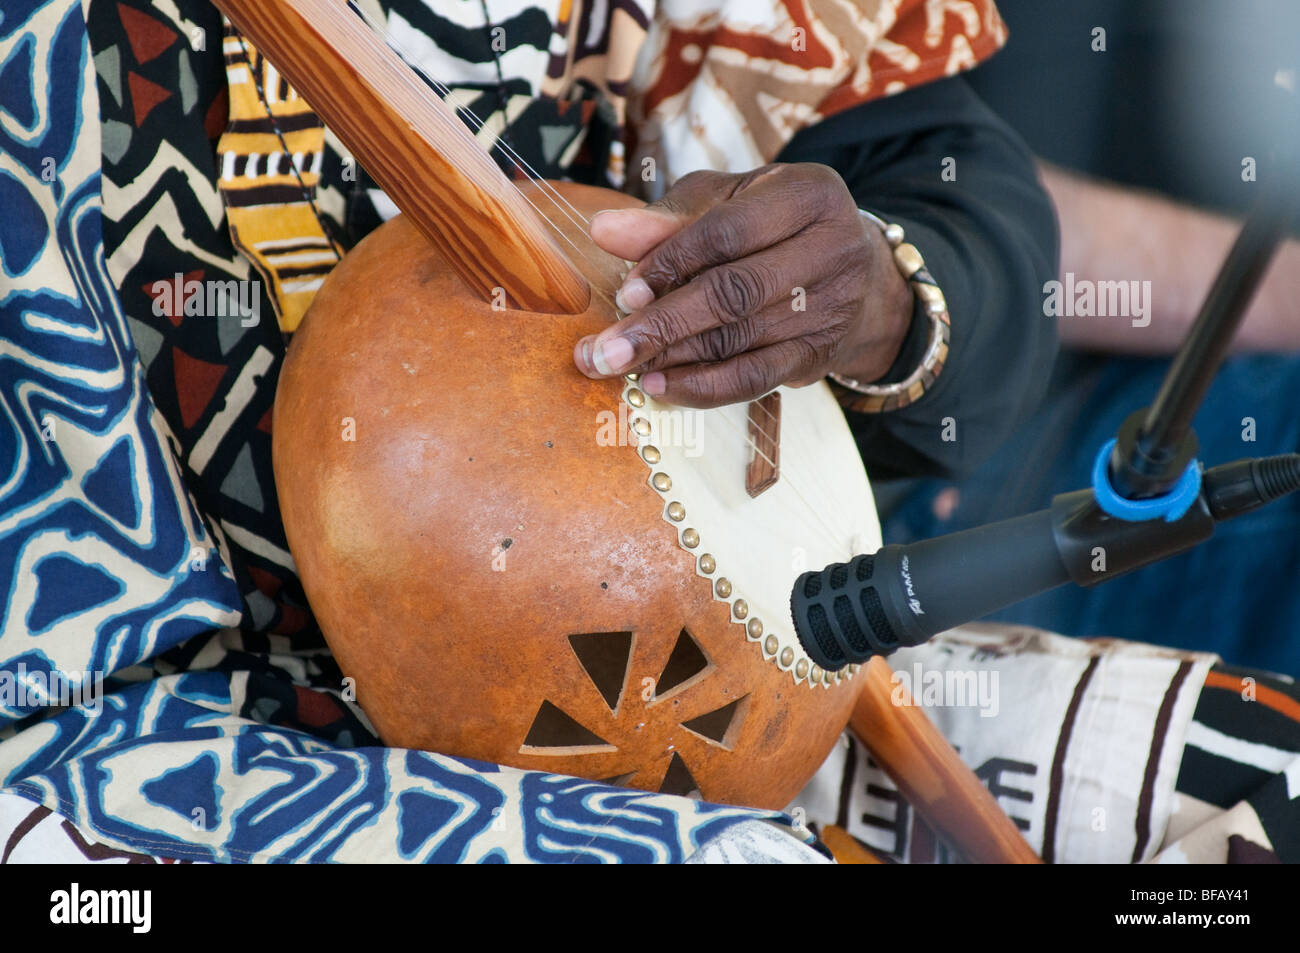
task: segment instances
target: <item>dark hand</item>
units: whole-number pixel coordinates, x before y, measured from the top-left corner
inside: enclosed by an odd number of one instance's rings
[[[833,370],[862,382],[877,380],[890,368],[906,335],[913,311],[913,294],[895,266],[881,231],[863,219],[840,176],[827,166],[809,163],[769,165],[745,174],[695,172],[683,177],[658,201],[641,209],[602,211],[591,222],[592,239],[609,253],[637,262],[619,291],[619,305],[630,315],[598,335],[579,340],[574,359],[582,373],[598,378],[638,371],[645,391],[682,406],[712,407],[755,399],[782,384],[809,385]]]

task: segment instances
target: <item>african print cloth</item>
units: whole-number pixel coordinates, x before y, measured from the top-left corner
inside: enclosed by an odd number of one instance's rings
[[[443,4],[430,0],[364,0],[359,4],[405,58],[432,79],[450,85],[455,102],[469,106],[485,122],[480,137],[487,146],[508,127],[508,141],[545,177],[564,172],[613,189],[645,182],[642,159],[654,158],[661,185],[699,167],[744,172],[773,159],[795,132],[843,109],[967,70],[994,53],[1006,42],[1006,30],[992,0],[488,0],[482,3]]]
[[[512,176],[566,177],[653,197],[682,175],[700,167],[741,173],[771,161],[798,130],[844,109],[971,68],[1000,48],[1007,35],[992,0],[796,0],[765,5],[747,0],[552,0],[495,0],[480,4],[372,0],[359,4],[370,24],[383,30],[394,50],[463,112],[482,145],[492,153]],[[236,246],[266,280],[283,331],[292,332],[341,250],[397,211],[272,65],[227,23],[222,47],[228,71],[230,124],[219,144],[221,185]]]
[[[310,617],[280,523],[270,465],[270,411],[285,344],[276,314],[291,328],[337,240],[349,246],[393,209],[341,150],[271,67],[225,32],[215,8],[197,0],[14,0],[0,22],[0,317],[4,426],[0,441],[0,577],[7,580],[1,647],[0,784],[58,813],[104,849],[187,859],[675,860],[740,818],[780,817],[379,747]],[[652,19],[648,4],[537,5],[493,0],[481,22],[474,4],[457,4],[449,16],[414,1],[368,9],[437,76],[454,78],[455,92],[545,175],[588,169],[593,181],[617,182],[626,122],[623,95]],[[973,28],[990,51],[1000,26],[984,1],[938,17],[909,2],[824,6],[862,25],[851,48],[819,26],[806,38],[825,87],[884,93],[866,78],[865,40],[897,21],[940,23],[925,54],[902,62],[918,80],[940,75],[957,31]],[[746,43],[762,33],[793,39],[810,17],[803,5],[750,24],[734,4],[673,21],[695,30],[730,24],[719,36],[735,75],[762,82],[764,61]],[[723,68],[684,47],[648,70],[651,81]],[[661,96],[664,128],[683,116],[679,90]],[[272,224],[244,212],[263,200],[277,210]],[[510,40],[504,52],[493,47],[498,26]]]
[[[951,630],[919,648],[901,650],[890,658],[897,683],[924,708],[1046,863],[1300,863],[1300,690],[1292,680],[1217,665],[1215,656],[1116,640],[1069,639],[1024,626],[984,623]],[[882,856],[901,863],[960,862],[902,795],[858,739],[848,735],[789,810],[817,825],[835,823]]]
[[[191,860],[590,861],[680,861],[734,823],[762,818],[789,830],[788,817],[381,746],[353,704],[302,603],[275,514],[266,423],[283,344],[275,323],[254,320],[250,308],[213,318],[164,300],[167,276],[244,279],[248,267],[233,253],[216,189],[214,137],[225,123],[222,63],[195,54],[221,27],[211,7],[94,2],[85,17],[79,0],[7,1],[0,27],[0,210],[0,574],[6,589],[0,633],[0,791],[36,802],[75,825],[80,840],[111,850]]]
[[[254,177],[287,172],[322,233],[346,248],[392,209],[251,50],[231,49],[215,9],[197,0],[8,0],[0,23],[0,850],[10,859],[678,861],[756,859],[775,852],[734,831],[756,819],[799,833],[791,818],[379,745],[311,620],[281,528],[270,466],[270,410],[285,340],[271,302],[287,281],[311,281],[324,245],[274,245],[283,239],[256,231],[240,239],[280,270],[269,276],[234,247],[227,170]],[[722,137],[736,151],[717,156],[689,112],[696,91],[707,100],[737,62],[761,85],[766,52],[754,36],[777,28],[750,20],[753,5],[727,4],[725,29],[717,11],[652,19],[634,5],[518,5],[480,21],[471,3],[442,19],[420,3],[393,4],[387,21],[411,25],[403,44],[467,70],[457,95],[474,98],[490,132],[529,146],[530,164],[550,174],[589,171],[589,181],[616,182],[619,142],[632,144],[635,129],[688,162],[752,164],[771,144]],[[1167,686],[1136,707],[1166,729],[1152,778],[1144,857],[1177,832],[1184,857],[1287,855],[1293,788],[1281,764],[1297,747],[1283,729],[1252,718],[1258,707],[1227,718],[1204,699],[1228,690],[1188,668],[1167,718],[1168,674],[1184,663],[1161,658]],[[890,37],[824,75],[821,94],[771,112],[795,128],[836,104],[893,91],[893,84],[966,65],[964,41],[977,55],[1000,35],[990,6],[959,1],[780,6],[792,23],[815,9],[831,32],[811,32],[809,50],[849,43],[853,35],[834,12],[857,11],[849,19],[866,31],[895,22]],[[286,139],[280,161],[257,139],[265,128],[228,128],[235,107],[228,67],[246,55]],[[838,819],[885,852],[926,859],[913,838],[902,845],[865,836],[854,803],[817,808],[812,788],[791,807],[812,824]],[[980,724],[958,719],[943,724],[964,754],[1051,765],[1055,752],[978,745]],[[1058,843],[1053,860],[1073,860],[1071,839],[1043,838],[1047,814],[1017,813],[1017,785],[978,763],[1037,847]],[[639,128],[618,105],[624,66],[663,94]],[[1171,793],[1178,754],[1194,747],[1242,769],[1211,782],[1189,768]],[[643,63],[606,37],[605,24],[633,23],[645,28]],[[1012,693],[1004,700],[1010,722],[1049,703],[1068,713],[1070,700]],[[1113,796],[1111,830],[1135,831],[1143,796]],[[869,765],[848,782],[834,757],[814,783],[853,796]],[[706,50],[656,40],[693,30],[728,40]],[[1062,662],[1078,682],[1090,663],[1072,649]],[[491,29],[504,22],[514,45],[497,57]],[[1286,718],[1287,687],[1258,682]],[[1063,778],[1075,778],[1073,739],[1062,754]],[[753,103],[774,105],[773,88],[752,86]],[[1032,653],[1007,652],[1008,679]],[[1116,652],[1101,670],[1123,670],[1130,656]],[[1058,817],[1059,832],[1079,830],[1070,812]],[[911,29],[913,57],[896,42]],[[1095,713],[1116,723],[1108,698]]]
[[[165,864],[194,862],[111,847],[44,807],[21,797],[0,793],[0,865],[31,863],[106,864]],[[767,821],[743,820],[727,827],[684,858],[685,864],[729,864],[776,863],[821,864],[832,863],[831,859]]]

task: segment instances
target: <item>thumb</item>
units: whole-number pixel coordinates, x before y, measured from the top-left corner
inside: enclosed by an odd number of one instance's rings
[[[590,221],[590,235],[597,246],[617,257],[629,261],[637,261],[646,255],[649,251],[684,227],[689,221],[663,209],[648,206],[638,209],[617,209],[598,212]]]
[[[638,261],[664,241],[732,195],[747,177],[741,175],[708,171],[697,171],[684,176],[659,200],[637,209],[604,210],[598,213],[591,220],[590,233],[594,242],[605,251],[629,261]]]

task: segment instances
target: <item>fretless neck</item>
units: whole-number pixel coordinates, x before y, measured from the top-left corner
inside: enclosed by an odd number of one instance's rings
[[[589,305],[590,288],[552,238],[540,217],[455,115],[343,0],[215,0],[216,4],[292,84],[395,203],[439,249],[464,280],[487,300],[499,299],[502,288],[510,306],[547,313],[578,313]]]

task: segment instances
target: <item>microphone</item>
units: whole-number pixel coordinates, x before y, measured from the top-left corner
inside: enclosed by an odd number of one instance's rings
[[[813,663],[832,671],[902,647],[919,645],[939,633],[1069,582],[1088,587],[1191,548],[1211,536],[1216,523],[1238,516],[1300,488],[1300,453],[1269,458],[1240,460],[1202,473],[1198,495],[1178,518],[1127,519],[1105,512],[1091,488],[1057,496],[1048,509],[916,543],[887,545],[878,551],[799,576],[792,590],[791,609],[796,635]]]

